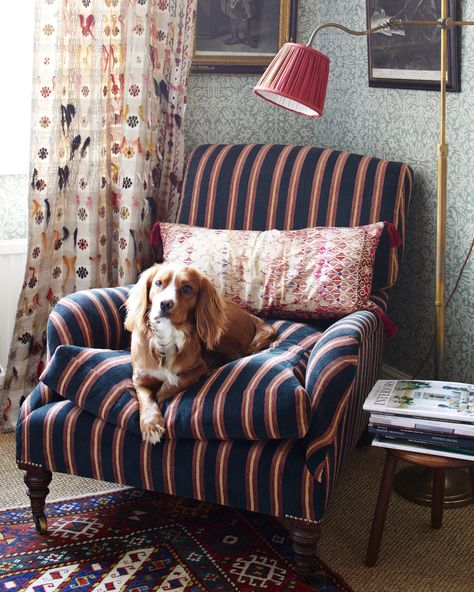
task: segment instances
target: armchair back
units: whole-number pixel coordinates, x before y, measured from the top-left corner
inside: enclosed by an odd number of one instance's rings
[[[316,226],[355,226],[384,221],[394,224],[400,234],[402,246],[405,238],[405,219],[412,182],[411,169],[405,164],[328,149],[304,146],[265,144],[225,145],[199,145],[189,157],[183,185],[182,197],[177,222],[201,227],[255,230],[280,229],[297,229]],[[375,263],[373,290],[391,287],[396,281],[402,249],[390,249],[390,236],[386,229],[380,240]]]

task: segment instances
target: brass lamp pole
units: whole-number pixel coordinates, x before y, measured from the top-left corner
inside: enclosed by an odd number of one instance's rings
[[[322,30],[326,28],[337,28],[352,35],[361,36],[367,36],[384,30],[401,28],[407,26],[422,26],[439,27],[441,34],[440,102],[440,130],[439,143],[437,147],[437,183],[436,248],[435,333],[435,380],[443,380],[445,375],[445,312],[446,308],[445,287],[446,231],[447,191],[447,179],[448,145],[446,141],[446,89],[447,67],[447,50],[448,46],[447,35],[449,29],[455,27],[474,25],[474,21],[454,20],[447,16],[447,0],[441,0],[441,17],[437,20],[418,20],[388,19],[377,26],[364,31],[355,31],[337,23],[325,23],[315,28],[306,46],[311,46],[315,36]]]

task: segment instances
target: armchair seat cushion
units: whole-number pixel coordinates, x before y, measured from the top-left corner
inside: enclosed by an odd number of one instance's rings
[[[254,440],[303,438],[308,431],[311,419],[310,398],[304,387],[305,366],[311,350],[321,333],[309,324],[286,321],[274,321],[279,336],[269,349],[224,365],[213,371],[194,385],[163,404],[163,409],[167,430],[166,437],[170,439],[223,440]],[[133,393],[131,357],[128,349],[118,351],[64,345],[57,347],[40,380],[57,393],[95,416],[124,429],[140,434],[137,402]]]

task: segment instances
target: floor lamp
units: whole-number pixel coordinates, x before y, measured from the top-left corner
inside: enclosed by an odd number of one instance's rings
[[[322,117],[329,74],[329,58],[311,46],[316,35],[325,28],[336,28],[352,35],[365,36],[379,32],[396,31],[408,26],[438,27],[441,33],[440,114],[440,136],[437,152],[437,199],[436,266],[435,327],[435,379],[443,381],[445,370],[445,313],[446,307],[445,286],[446,233],[447,181],[448,146],[446,142],[446,93],[448,32],[450,28],[474,25],[474,21],[453,20],[447,16],[447,0],[441,0],[441,14],[439,20],[407,20],[395,18],[384,18],[375,26],[365,31],[355,31],[337,23],[325,23],[314,29],[307,44],[288,43],[284,44],[266,70],[254,89],[255,94],[272,103],[294,112],[310,117]],[[405,486],[404,496],[414,501],[427,504],[431,502],[431,489],[427,483],[420,488],[420,483],[423,479],[418,469],[411,467],[399,473],[400,480]],[[471,500],[469,479],[463,480],[463,474],[456,476],[451,470],[452,476],[447,476],[445,502],[446,506],[463,505]]]

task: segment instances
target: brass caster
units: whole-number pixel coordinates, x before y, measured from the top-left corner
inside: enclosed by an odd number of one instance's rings
[[[47,532],[47,520],[45,514],[40,514],[42,515],[34,515],[33,517],[35,525],[36,531],[41,535],[45,535]]]

